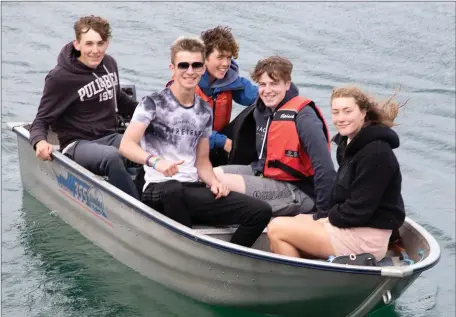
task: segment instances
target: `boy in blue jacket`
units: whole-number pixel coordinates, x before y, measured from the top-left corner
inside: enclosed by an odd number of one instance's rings
[[[244,106],[248,106],[252,104],[256,101],[258,94],[258,87],[254,85],[247,79],[239,76],[239,69],[238,64],[233,60],[238,58],[239,46],[235,40],[230,28],[226,27],[219,26],[202,32],[201,36],[206,48],[206,70],[201,79],[197,87],[196,92],[199,96],[209,103],[213,111],[214,120],[213,123],[213,131],[210,137],[210,146],[211,150],[223,148],[227,152],[231,152],[232,142],[226,135],[218,133],[229,124],[232,110],[232,101]]]

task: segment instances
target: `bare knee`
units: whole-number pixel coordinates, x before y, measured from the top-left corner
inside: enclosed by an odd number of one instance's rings
[[[274,240],[276,239],[280,239],[283,233],[286,229],[286,220],[289,220],[287,219],[283,219],[286,217],[278,217],[271,220],[267,227],[267,233],[269,238]]]
[[[213,171],[217,178],[217,179],[221,180],[223,178],[224,172],[222,168],[220,167],[217,167],[213,168]]]

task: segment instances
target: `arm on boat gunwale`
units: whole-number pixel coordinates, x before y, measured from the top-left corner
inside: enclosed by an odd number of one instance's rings
[[[49,74],[46,78],[42,96],[40,102],[38,109],[37,114],[30,127],[30,142],[34,150],[38,142],[47,140],[47,134],[50,126],[58,117],[62,115],[65,111],[74,101],[79,96],[74,94],[69,94],[67,90],[63,89],[61,79],[55,78]]]

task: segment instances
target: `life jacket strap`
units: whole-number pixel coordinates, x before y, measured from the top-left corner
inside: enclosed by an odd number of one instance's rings
[[[290,166],[283,163],[278,160],[269,160],[267,163],[268,168],[278,168],[292,176],[293,176],[300,179],[307,180],[309,179],[309,176],[304,175],[304,174]]]

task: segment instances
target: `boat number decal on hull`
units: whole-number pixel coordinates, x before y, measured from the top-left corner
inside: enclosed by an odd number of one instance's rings
[[[71,195],[73,199],[77,201],[95,213],[95,214],[107,219],[107,215],[104,207],[102,191],[95,187],[91,186],[74,175],[70,173],[67,173],[66,177],[56,171],[56,178],[59,185],[63,191]]]

